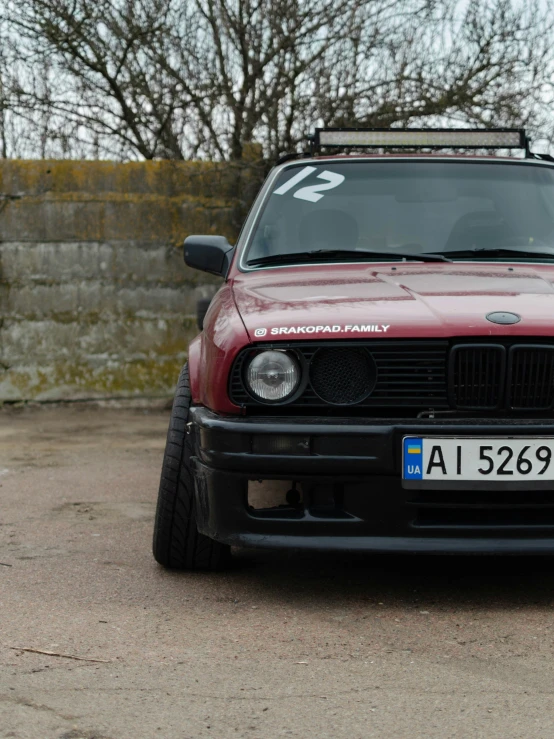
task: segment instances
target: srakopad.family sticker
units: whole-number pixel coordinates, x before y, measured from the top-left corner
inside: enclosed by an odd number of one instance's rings
[[[354,324],[350,325],[316,325],[288,326],[274,327],[269,330],[266,328],[256,328],[253,335],[258,338],[265,337],[268,333],[272,336],[281,335],[331,334],[352,333],[386,333],[391,326],[387,324]]]

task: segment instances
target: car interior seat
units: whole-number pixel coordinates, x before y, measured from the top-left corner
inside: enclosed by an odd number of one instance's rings
[[[452,251],[476,248],[490,248],[505,245],[513,235],[501,215],[494,211],[476,211],[462,215],[454,225],[444,247],[445,251]]]

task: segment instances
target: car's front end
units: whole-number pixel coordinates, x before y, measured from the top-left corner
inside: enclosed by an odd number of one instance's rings
[[[192,399],[188,423],[198,532],[211,539],[230,545],[401,552],[472,553],[553,553],[554,549],[554,169],[549,162],[526,159],[394,155],[387,157],[314,158],[286,163],[270,174],[228,263],[225,282],[206,314],[203,334],[192,343],[190,354]]]
[[[304,282],[297,308],[302,314],[316,292],[349,292],[351,307],[326,304],[330,323],[309,323],[289,306],[288,328],[315,328],[300,340],[294,334],[272,333],[281,326],[266,325],[267,334],[239,349],[225,369],[227,405],[223,413],[200,403],[191,411],[200,530],[208,536],[234,544],[399,551],[545,552],[554,545],[554,459],[554,338],[551,317],[554,306],[554,266],[499,265],[422,265],[404,264],[400,266],[336,266],[328,288],[323,287],[324,270],[311,268],[309,273],[286,275],[283,270],[236,280],[237,304],[252,335],[264,320],[274,321],[278,292],[296,281]],[[256,372],[265,371],[270,395],[283,384],[284,401],[257,397]],[[242,286],[257,297],[251,323],[241,297]],[[493,323],[491,319],[509,320],[506,309],[517,305],[522,319],[512,324]],[[378,297],[360,294],[379,282]],[[363,313],[378,322],[361,324]],[[290,381],[290,367],[296,367],[297,381]],[[283,367],[274,366],[280,354]],[[210,319],[218,320],[217,306]],[[348,312],[348,324],[340,312]]]

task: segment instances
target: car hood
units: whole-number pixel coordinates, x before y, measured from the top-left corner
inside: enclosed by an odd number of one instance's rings
[[[554,335],[554,265],[478,264],[473,263],[439,264],[402,263],[401,266],[367,264],[325,265],[268,269],[238,274],[231,281],[236,304],[251,341],[341,338],[432,337],[509,335]],[[486,315],[495,311],[516,313],[522,320],[512,325],[498,325],[487,320]]]

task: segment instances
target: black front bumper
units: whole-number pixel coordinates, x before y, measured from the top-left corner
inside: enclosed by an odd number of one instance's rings
[[[428,420],[390,422],[373,419],[224,417],[202,408],[192,408],[190,417],[195,451],[192,461],[195,473],[198,527],[201,532],[219,541],[239,546],[380,552],[554,554],[554,488],[531,491],[513,488],[493,491],[457,490],[407,490],[401,484],[401,448],[403,436],[554,436],[554,423],[522,421]],[[248,504],[248,482],[258,480],[284,480],[297,482],[303,491],[300,505],[254,511]]]

